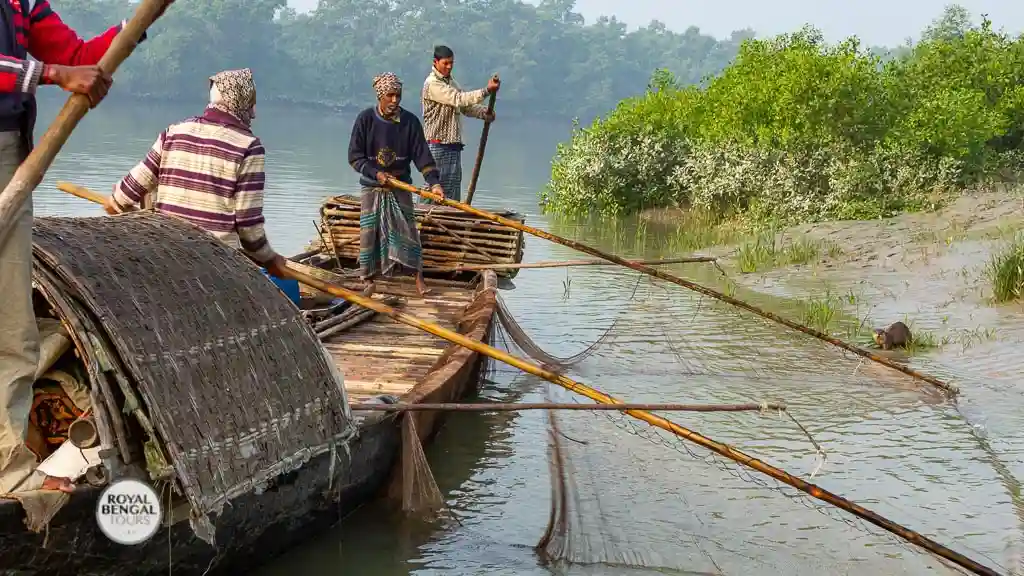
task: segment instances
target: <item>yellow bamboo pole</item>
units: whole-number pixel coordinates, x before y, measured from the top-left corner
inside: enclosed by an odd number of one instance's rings
[[[785,411],[787,405],[780,403],[753,403],[720,405],[678,404],[642,404],[624,403],[620,404],[560,403],[544,402],[546,403],[433,403],[399,404],[370,403],[350,404],[350,408],[355,411],[411,412],[426,411],[469,412],[511,412],[541,410],[602,411],[623,411],[634,410],[657,411],[714,412]]]
[[[853,502],[733,448],[645,410],[625,410],[626,414],[698,445],[795,488],[817,499],[844,510],[891,533],[954,563],[976,574],[987,576],[1000,576],[998,572]],[[392,308],[376,300],[361,295],[337,285],[326,282],[290,267],[287,271],[289,277],[308,286],[344,299],[352,303],[388,316],[397,321],[416,328],[534,375],[602,404],[624,404],[620,400],[567,377],[550,371],[461,334]],[[90,200],[102,202],[104,197],[78,186],[74,195]],[[69,191],[67,185],[60,190]]]
[[[471,206],[466,204],[447,199],[431,192],[392,178],[388,183],[391,187],[430,199],[436,203],[454,207],[479,217],[577,250],[703,294],[801,332],[930,384],[941,389],[951,397],[959,393],[956,386],[925,374],[859,347],[845,342],[807,326],[792,321],[720,292],[647,265],[630,261],[613,254],[607,253],[587,245],[555,235]]]
[[[603,260],[566,260],[564,261],[544,261],[528,263],[468,264],[457,264],[449,266],[424,268],[425,271],[444,272],[515,269],[531,269],[590,266],[607,266],[616,264]],[[652,266],[688,263],[697,263],[716,262],[718,258],[710,257],[689,257],[681,258],[654,260],[635,260],[631,262]]]
[[[57,189],[81,198],[101,205],[105,205],[105,196],[83,187],[67,182],[58,182],[56,185]]]

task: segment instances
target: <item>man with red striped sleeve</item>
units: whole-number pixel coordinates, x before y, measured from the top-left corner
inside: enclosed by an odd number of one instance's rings
[[[35,91],[40,84],[56,85],[67,91],[86,94],[94,107],[107,93],[113,79],[96,66],[125,22],[113,27],[94,39],[85,41],[61,20],[47,0],[0,0],[0,160],[0,189],[6,188],[14,173],[31,149],[36,113]],[[32,206],[30,199],[19,210],[14,227],[5,239],[0,237],[0,388],[0,494],[38,487],[41,479],[32,474],[38,460],[25,443],[39,353],[39,332],[32,304],[31,259]],[[69,491],[71,487],[66,480],[47,478],[41,487]]]

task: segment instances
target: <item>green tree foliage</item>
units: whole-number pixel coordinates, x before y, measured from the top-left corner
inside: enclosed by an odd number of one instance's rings
[[[728,40],[718,41],[693,28],[677,34],[657,22],[631,32],[615,18],[603,18],[588,24],[573,10],[574,0],[543,0],[536,4],[515,0],[321,0],[316,11],[301,15],[287,8],[285,0],[178,0],[152,29],[149,41],[118,71],[117,93],[152,98],[180,99],[204,96],[207,76],[226,67],[253,67],[263,100],[360,108],[372,99],[371,78],[378,73],[389,70],[401,75],[411,94],[416,94],[430,66],[433,45],[444,42],[457,52],[456,76],[466,88],[481,87],[494,72],[504,79],[500,107],[507,112],[590,118],[608,110],[622,99],[642,92],[653,70],[663,68],[684,84],[696,83],[724,68],[734,57],[742,41],[753,35],[748,31],[737,32]],[[134,5],[128,0],[50,0],[63,19],[84,35],[94,34],[130,15]]]
[[[585,128],[575,130],[572,140],[559,147],[542,201],[546,209],[572,215],[594,212],[617,213],[668,205],[710,211],[716,215],[801,220],[878,217],[929,205],[1007,168],[1019,169],[1024,122],[1024,40],[994,31],[987,18],[976,27],[962,8],[953,6],[924,33],[920,42],[895,51],[862,48],[856,38],[831,46],[812,28],[766,40],[747,40],[733,63],[704,87],[677,87],[661,71],[652,78],[647,93],[622,101],[614,111]]]

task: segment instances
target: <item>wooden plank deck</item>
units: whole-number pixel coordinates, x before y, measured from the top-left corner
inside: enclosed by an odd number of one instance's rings
[[[423,331],[378,314],[374,318],[327,339],[324,345],[343,374],[349,401],[353,403],[365,402],[375,396],[386,394],[401,396],[411,390],[426,374],[451,343]],[[476,289],[455,283],[427,279],[432,292],[423,299],[416,293],[411,279],[399,278],[377,281],[375,299],[387,295],[394,295],[403,298],[395,308],[452,330],[456,330],[466,308],[474,299]],[[349,288],[358,289],[358,284],[353,281]]]

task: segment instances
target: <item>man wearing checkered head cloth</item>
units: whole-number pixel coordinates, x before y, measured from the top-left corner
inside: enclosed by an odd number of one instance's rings
[[[136,210],[152,200],[155,210],[187,220],[205,230],[219,240],[240,251],[275,277],[273,281],[282,287],[292,286],[292,299],[296,304],[294,280],[287,280],[285,261],[270,245],[264,227],[265,148],[252,129],[256,107],[256,87],[251,69],[223,70],[209,77],[210,101],[203,113],[171,125],[160,134],[143,159],[116,184],[106,202],[106,210],[110,215]]]
[[[423,295],[429,292],[422,274],[421,244],[414,217],[414,203],[411,193],[390,188],[386,183],[393,178],[412,185],[410,164],[414,164],[435,193],[444,195],[435,161],[428,148],[421,123],[415,115],[400,107],[403,83],[391,72],[375,76],[372,84],[377,96],[377,104],[362,111],[355,120],[349,146],[348,162],[360,175],[362,190],[360,229],[360,270],[368,293],[374,291],[374,279],[381,274],[388,276],[398,273],[415,275],[418,292]]]

